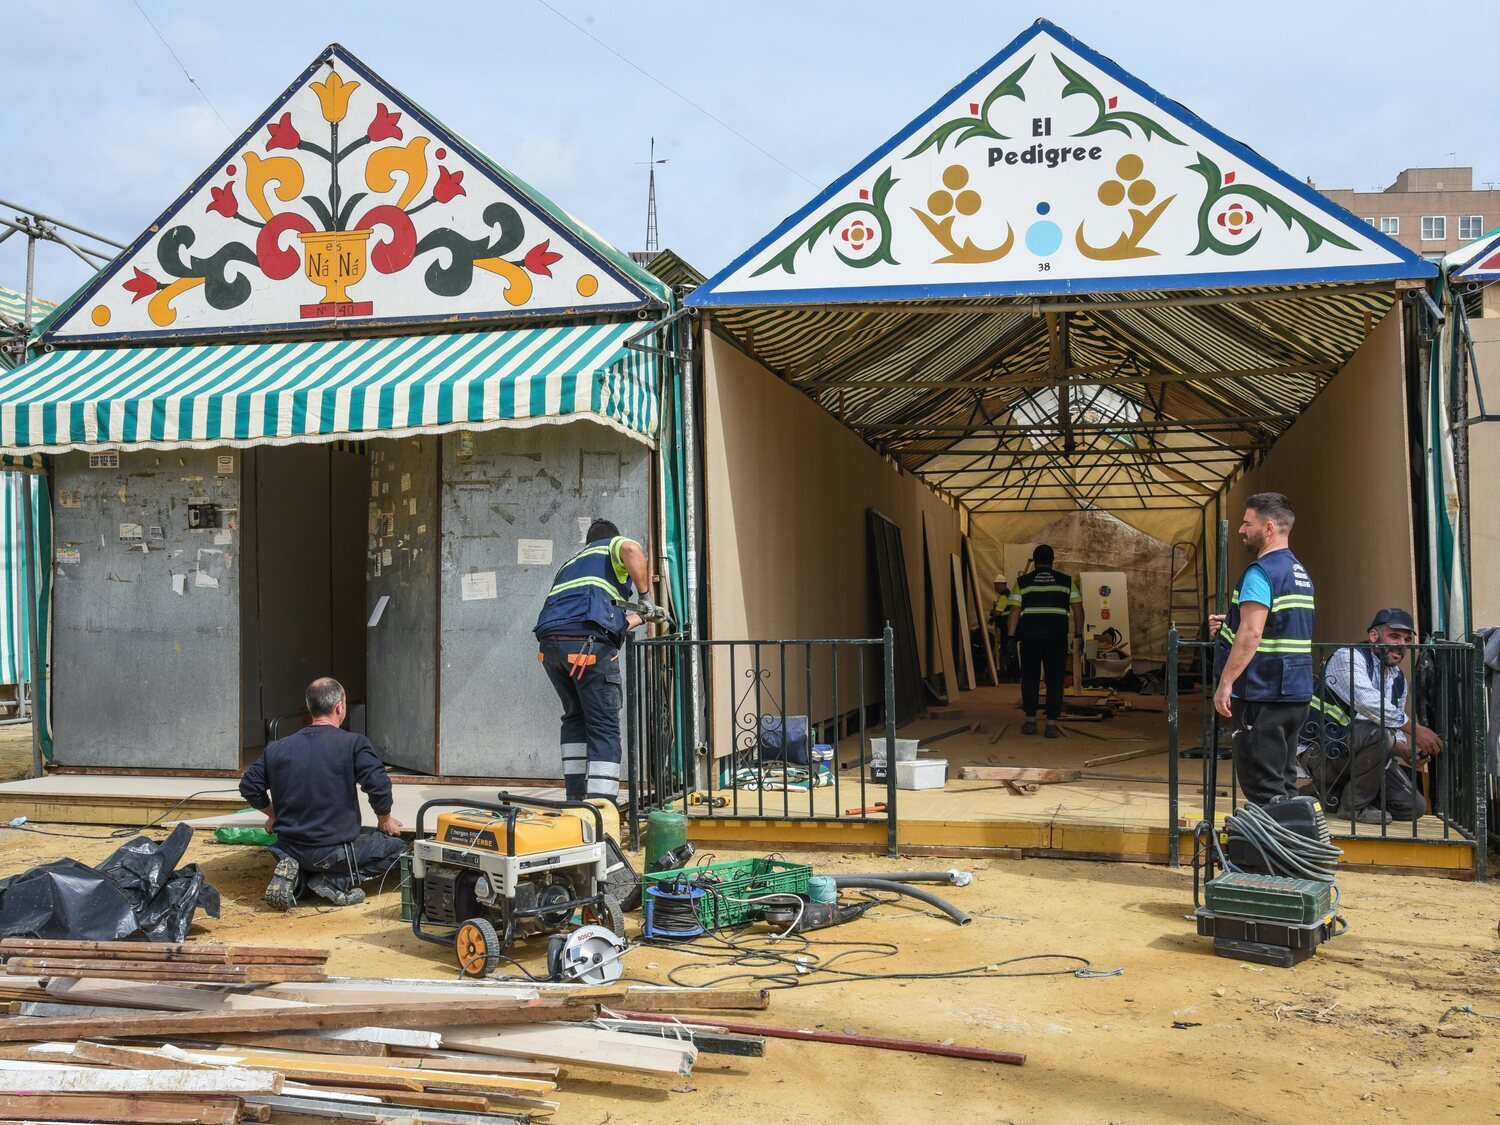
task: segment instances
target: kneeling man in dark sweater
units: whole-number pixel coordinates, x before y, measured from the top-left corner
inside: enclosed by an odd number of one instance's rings
[[[392,785],[382,763],[366,737],[340,729],[348,711],[344,689],[335,679],[323,677],[310,684],[305,697],[312,724],[270,744],[245,773],[239,787],[242,798],[267,815],[266,828],[279,837],[271,849],[278,859],[264,899],[276,910],[288,910],[306,889],[342,907],[365,899],[358,883],[382,877],[398,860],[405,847],[398,837],[403,825],[392,816]],[[356,785],[363,789],[377,818],[377,828],[362,828]]]

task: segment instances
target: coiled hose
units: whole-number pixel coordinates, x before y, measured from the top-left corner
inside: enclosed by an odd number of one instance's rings
[[[1225,820],[1225,829],[1229,836],[1242,839],[1255,849],[1272,872],[1324,882],[1333,882],[1338,861],[1342,854],[1338,847],[1309,838],[1282,825],[1259,806],[1246,805]]]
[[[911,886],[885,878],[864,876],[839,875],[833,877],[837,888],[857,888],[886,891],[917,899],[941,911],[958,925],[966,925],[972,921],[972,917],[944,900],[918,887]]]

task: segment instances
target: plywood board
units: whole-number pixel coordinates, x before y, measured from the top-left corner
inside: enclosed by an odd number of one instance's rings
[[[923,539],[929,628],[935,647],[928,675],[941,671],[948,702],[955,702],[961,686],[953,649],[949,644],[948,629],[951,615],[949,586],[952,582],[948,567],[942,560],[950,553],[944,549],[932,524],[924,512],[923,519]]]
[[[964,688],[972,691],[976,686],[970,639],[970,614],[961,561],[957,554],[950,555],[952,600],[957,620],[958,635],[955,639],[955,645],[961,658],[960,667]]]

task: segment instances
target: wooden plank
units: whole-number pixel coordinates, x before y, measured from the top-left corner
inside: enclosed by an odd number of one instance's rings
[[[114,1070],[79,1066],[56,1070],[0,1072],[0,1093],[173,1094],[276,1094],[282,1092],[282,1077],[276,1073],[238,1068],[219,1068],[212,1073],[175,1069]]]
[[[325,980],[326,976],[320,968],[307,966],[254,966],[179,964],[149,961],[93,960],[78,958],[37,958],[14,956],[4,964],[6,973],[47,976],[59,975],[77,977],[108,974],[116,978],[234,984]]]
[[[1033,782],[1039,784],[1066,783],[1078,781],[1081,777],[1081,771],[1074,769],[1053,769],[1033,767],[993,766],[961,766],[960,779],[966,780]]]
[[[75,978],[51,978],[45,989],[51,997],[66,1001],[142,1008],[192,1011],[203,1010],[288,1009],[306,1006],[298,1001],[260,994],[263,990],[247,994],[225,993],[214,988],[98,976]]]
[[[31,1047],[29,1054],[40,1058],[59,1057],[83,1063],[89,1063],[124,1069],[147,1070],[218,1070],[210,1064],[194,1062],[179,1057],[164,1055],[152,1050],[108,1045],[86,1041],[80,1041],[71,1045],[72,1050],[64,1052],[43,1049],[55,1045],[47,1044]]]
[[[706,989],[631,987],[624,1002],[638,1011],[659,1012],[713,1010],[767,1010],[770,1005],[770,990],[749,988],[731,989]]]
[[[325,963],[329,956],[328,950],[171,943],[75,941],[55,939],[0,938],[0,958],[18,955],[41,956],[87,956],[95,959],[120,958],[130,960],[152,959],[237,964]]]
[[[346,978],[332,978],[323,982],[274,984],[258,991],[257,995],[307,1003],[392,1003],[464,1000],[472,996],[509,997],[518,1000],[536,999],[542,994],[537,987],[529,985],[505,986],[454,981],[411,981],[357,980]]]
[[[127,1121],[135,1125],[234,1125],[239,1120],[241,1103],[238,1098],[220,1097],[178,1098],[51,1094],[25,1095],[0,1095],[0,1120],[76,1122]]]
[[[268,1032],[264,1033],[213,1033],[212,1041],[234,1046],[303,1051],[354,1057],[384,1057],[389,1055],[391,1048],[389,1044],[361,1039],[346,1039],[312,1033],[304,1034]]]
[[[591,1028],[538,1027],[509,1029],[495,1033],[486,1033],[460,1028],[442,1030],[445,1045],[483,1054],[510,1055],[610,1070],[689,1076],[698,1052],[691,1044],[659,1041]]]
[[[195,1031],[288,1031],[335,1028],[392,1022],[418,1027],[510,1026],[550,1021],[586,1021],[597,1016],[597,1009],[589,1005],[571,1005],[565,1001],[541,1000],[521,1004],[511,1000],[495,1001],[475,999],[466,1005],[422,1004],[401,1007],[389,1005],[307,1006],[269,1010],[181,1012],[164,1014],[147,1012],[114,1018],[108,1027],[112,1036],[158,1036],[191,1038]],[[97,1020],[59,1017],[0,1022],[0,1041],[34,1040],[91,1036],[99,1032]]]
[[[1090,768],[1118,763],[1163,753],[1168,749],[1164,746],[1145,748],[1097,758],[1088,760],[1083,763],[1085,768]]]
[[[231,1050],[220,1054],[188,1054],[191,1058],[216,1065],[275,1070],[296,1081],[341,1082],[352,1085],[374,1082],[384,1085],[390,1082],[399,1083],[397,1088],[418,1090],[434,1087],[464,1093],[491,1091],[525,1094],[546,1094],[556,1089],[556,1084],[542,1079],[513,1077],[501,1074],[418,1070],[387,1065],[384,1060],[359,1060],[308,1054],[241,1052]]]
[[[974,690],[976,685],[970,638],[969,618],[962,565],[958,554],[950,554],[951,574],[951,593],[952,609],[956,613],[959,636],[955,638],[962,658],[957,669],[966,690]]]
[[[257,1096],[252,1097],[256,1104],[271,1107],[275,1121],[293,1123],[303,1120],[336,1120],[364,1123],[368,1125],[393,1125],[418,1121],[439,1125],[504,1125],[508,1122],[520,1122],[522,1118],[453,1111],[432,1110],[422,1114],[419,1119],[412,1115],[399,1113],[396,1106],[329,1099],[325,1100],[299,1096]]]
[[[509,1057],[477,1055],[454,1051],[433,1050],[417,1052],[407,1055],[392,1055],[386,1061],[388,1065],[417,1069],[439,1069],[457,1072],[500,1074],[556,1080],[561,1069],[555,1064]]]
[[[744,1057],[763,1057],[765,1052],[765,1042],[763,1038],[697,1028],[693,1028],[688,1034],[691,1042],[704,1054],[717,1054]],[[678,1036],[677,1029],[670,1027],[623,1023],[610,1025],[625,1033],[665,1038]]]
[[[973,598],[991,684],[999,685],[999,678],[997,656],[988,622],[987,599],[980,586],[970,538],[966,535],[961,543],[969,581],[969,590]]]

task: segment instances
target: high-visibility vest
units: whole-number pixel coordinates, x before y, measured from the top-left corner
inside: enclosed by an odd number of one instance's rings
[[[1315,619],[1315,588],[1304,567],[1286,547],[1268,553],[1255,560],[1267,576],[1272,599],[1260,643],[1251,661],[1234,685],[1234,694],[1246,700],[1264,702],[1307,702],[1313,697],[1314,681],[1312,643]],[[1240,623],[1240,588],[1233,591],[1226,620],[1218,633],[1215,656],[1216,674],[1222,671]]]
[[[631,587],[630,578],[621,558],[621,547],[630,540],[622,536],[592,541],[561,566],[542,608],[534,631],[539,640],[551,635],[597,635],[618,647],[623,641],[627,626],[625,611],[612,603],[614,599],[628,600]]]
[[[1349,661],[1348,649],[1334,652],[1324,667],[1324,673],[1309,704],[1308,716],[1299,737],[1302,743],[1321,746],[1327,758],[1342,758],[1347,754],[1350,730],[1354,721],[1353,706],[1327,683],[1327,671],[1334,661]],[[1407,688],[1406,677],[1400,669],[1387,669],[1393,677],[1391,694],[1394,707],[1398,712],[1403,710]],[[1358,653],[1372,682],[1383,687],[1380,663],[1370,649],[1359,649]]]
[[[1065,573],[1047,567],[1035,569],[1017,577],[1009,599],[1011,606],[1020,606],[1020,618],[1017,630],[1018,637],[1067,634],[1072,604],[1082,601],[1074,579]]]

